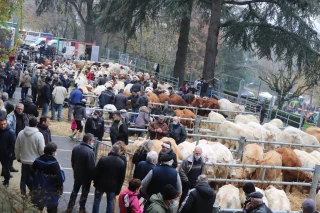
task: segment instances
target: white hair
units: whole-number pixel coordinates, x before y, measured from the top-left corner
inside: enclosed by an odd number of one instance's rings
[[[153,151],[151,151],[147,153],[147,158],[146,158],[148,162],[152,163],[153,162],[158,159],[158,156],[157,152]]]
[[[263,199],[261,198],[250,198],[257,202],[262,203],[263,201]]]
[[[165,162],[161,162],[161,164],[165,165],[172,166],[173,162],[174,162],[173,159],[172,160]]]

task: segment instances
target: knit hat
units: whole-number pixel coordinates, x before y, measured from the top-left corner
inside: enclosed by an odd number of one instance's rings
[[[159,162],[167,162],[171,163],[168,161],[172,161],[173,164],[173,155],[167,154],[168,153],[164,153],[162,154],[161,154],[159,158]]]
[[[107,90],[113,90],[113,88],[111,87],[107,87]]]
[[[302,206],[303,211],[308,212],[315,212],[316,210],[316,202],[315,204],[314,200],[310,199],[307,199],[303,201]]]
[[[171,200],[177,198],[179,196],[179,192],[172,186],[173,185],[167,184],[164,189],[161,193],[162,197],[163,195],[163,200]]]
[[[260,192],[253,192],[249,194],[248,197],[249,198],[255,198],[262,199],[263,198],[263,194]]]
[[[249,194],[256,191],[255,188],[254,184],[251,182],[247,182],[249,183],[245,183],[243,186],[243,191],[247,194]]]

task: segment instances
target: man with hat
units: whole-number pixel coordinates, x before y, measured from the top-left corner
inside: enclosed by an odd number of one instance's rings
[[[175,168],[177,167],[177,157],[175,153],[171,147],[171,143],[168,141],[161,144],[162,148],[158,156],[160,157],[158,157],[158,161],[160,164],[160,159],[161,159],[163,155],[167,155],[174,160],[173,161],[172,167]]]
[[[128,128],[128,124],[126,119],[122,119],[120,115],[120,111],[119,111],[112,112],[112,114],[113,122],[110,128],[110,136],[112,144],[112,145],[116,143],[116,142],[120,140],[124,142],[127,146],[128,144],[128,132],[129,134]]]
[[[246,197],[246,199],[243,206],[244,212],[245,210],[246,205],[249,201],[250,203],[250,198],[248,196],[249,194],[254,192],[256,191],[255,188],[254,184],[252,182],[248,182],[244,184],[243,187],[242,187]]]
[[[103,85],[107,82],[108,78],[107,80],[107,76],[106,72],[103,76],[103,78],[99,78],[99,83],[97,84],[102,85]]]
[[[263,194],[260,192],[252,192],[247,196],[250,200],[251,201],[247,203],[245,207],[245,213],[272,213],[272,212],[265,204],[262,199],[263,198]]]
[[[112,87],[107,87],[107,91],[102,91],[99,97],[99,106],[102,110],[104,106],[108,104],[113,104],[115,95],[114,96],[113,89]]]
[[[302,213],[315,213],[316,211],[316,205],[315,201],[309,198],[305,200],[304,200],[302,204]]]
[[[150,140],[154,140],[155,139],[160,140],[164,137],[167,137],[169,132],[168,125],[164,122],[165,116],[160,114],[158,120],[156,120],[150,124],[148,130],[150,134]]]
[[[131,100],[131,104],[132,108],[131,112],[134,113],[138,113],[139,111],[139,105],[138,101],[139,97],[138,90],[135,89],[130,92],[132,93],[128,98],[128,100]],[[136,114],[132,114],[130,118],[130,123],[135,123],[135,121],[138,115]]]
[[[95,110],[92,116],[88,117],[88,118],[85,125],[85,133],[90,133],[94,135],[94,137],[97,137],[99,141],[103,141],[102,140],[104,133],[104,119],[100,117],[100,112],[96,110]]]
[[[172,207],[176,206],[178,202],[177,199],[179,195],[179,192],[171,185],[169,184],[164,187],[164,189],[160,193],[152,195],[150,199],[150,203],[151,203],[146,212],[147,213],[173,213],[173,209]]]

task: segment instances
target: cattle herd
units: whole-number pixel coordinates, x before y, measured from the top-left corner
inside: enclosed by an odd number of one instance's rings
[[[172,105],[197,107],[197,115],[194,110],[173,108],[167,111],[167,115],[171,116],[176,115],[182,118],[190,118],[195,119],[198,115],[202,116],[200,129],[210,130],[213,135],[230,138],[239,138],[243,136],[247,140],[289,143],[288,144],[316,145],[320,147],[320,128],[311,127],[305,131],[292,127],[284,127],[281,120],[275,119],[261,125],[257,116],[244,114],[245,107],[231,102],[226,99],[217,100],[212,98],[204,98],[191,94],[186,98],[187,102],[178,94],[170,95],[168,90],[170,84],[158,80],[158,87],[164,92],[158,95],[153,92],[153,87],[146,87],[145,91],[149,101],[149,106],[159,115],[162,111],[157,104],[167,102]],[[207,176],[211,178],[260,180],[263,172],[262,168],[231,167],[225,166],[215,166],[214,163],[240,164],[249,164],[254,165],[314,168],[316,164],[320,164],[320,149],[311,147],[284,145],[246,142],[243,151],[242,159],[237,159],[231,151],[239,147],[239,140],[223,139],[216,139],[215,141],[201,140],[192,142],[189,138],[184,142],[177,145],[172,138],[164,138],[160,140],[152,140],[154,151],[159,152],[163,141],[170,141],[173,149],[177,156],[178,160],[182,160],[192,153],[196,145],[200,146],[207,163],[213,163],[206,166],[205,171]],[[131,83],[125,85],[124,80],[137,76],[143,82],[153,78],[150,74],[139,72],[135,73],[128,67],[117,64],[109,63],[108,68],[95,66],[92,62],[78,61],[73,63],[72,69],[64,68],[56,68],[59,73],[75,75],[75,81],[84,95],[98,96],[108,87],[113,87],[116,94],[122,88],[126,96],[130,95]],[[272,210],[291,210],[290,202],[285,192],[291,192],[295,189],[308,194],[310,187],[261,184],[256,184],[257,189],[265,195],[264,201]],[[241,189],[241,183],[230,183],[226,181],[216,185],[218,189],[216,204],[224,208],[240,209],[245,197]],[[293,182],[312,182],[313,173],[299,170],[282,170],[269,168],[265,170],[264,181]],[[109,80],[103,85],[97,86],[86,79],[85,72],[88,68],[92,71],[97,79],[107,73]],[[128,145],[127,150],[132,153],[147,139],[141,138]],[[182,124],[189,128],[193,128],[194,122],[190,120],[181,120]],[[116,109],[113,105],[109,104],[103,108],[111,111]],[[96,99],[89,96],[87,103],[95,104]],[[320,192],[315,198],[320,210]],[[215,109],[214,111],[200,110],[203,108]],[[127,175],[132,175],[133,166],[131,165],[131,172]]]

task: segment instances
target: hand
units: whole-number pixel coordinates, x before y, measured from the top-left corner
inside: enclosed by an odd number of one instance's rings
[[[252,207],[251,202],[248,202],[245,207],[246,210],[250,209]]]

